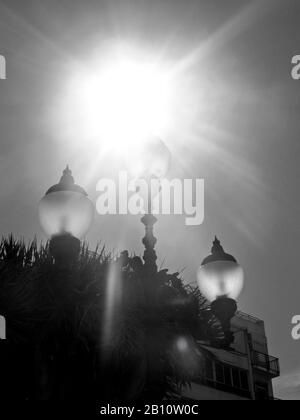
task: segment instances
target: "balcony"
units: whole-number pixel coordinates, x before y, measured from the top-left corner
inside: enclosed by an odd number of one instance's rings
[[[271,378],[275,378],[279,376],[280,376],[280,372],[279,361],[278,359],[274,357],[257,351],[253,351],[252,356],[253,354],[253,364],[254,368],[256,368],[268,374]]]

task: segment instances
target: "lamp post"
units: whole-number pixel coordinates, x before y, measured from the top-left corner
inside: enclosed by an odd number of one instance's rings
[[[231,330],[231,321],[237,310],[237,305],[236,300],[242,290],[244,281],[244,274],[243,270],[232,255],[226,253],[221,245],[220,241],[216,237],[213,243],[211,254],[203,260],[198,272],[198,282],[200,291],[211,303],[211,310],[221,323],[225,335],[224,344],[225,349],[231,346],[234,340],[234,336]]]
[[[165,177],[169,169],[171,161],[171,153],[165,144],[158,138],[155,137],[150,139],[140,151],[140,154],[135,156],[135,158],[138,162],[139,173],[136,178],[145,180],[147,183],[148,198],[147,196],[147,205],[145,214],[141,219],[141,221],[145,227],[145,235],[142,241],[145,248],[143,257],[147,274],[152,275],[157,273],[157,267],[156,263],[157,257],[155,250],[155,246],[157,242],[153,232],[155,223],[157,222],[157,218],[153,214],[152,201],[156,194],[159,194],[159,189],[154,191],[152,187],[152,181],[154,180],[158,183]]]
[[[50,237],[50,253],[54,258],[56,263],[64,264],[75,261],[80,251],[80,240],[88,231],[92,223],[94,215],[94,204],[88,199],[87,194],[83,188],[76,184],[68,165],[63,174],[59,183],[51,187],[39,203],[39,217],[40,223],[46,235]]]

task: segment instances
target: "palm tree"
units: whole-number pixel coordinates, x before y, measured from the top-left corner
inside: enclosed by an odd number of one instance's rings
[[[69,266],[61,267],[56,265],[49,253],[48,246],[38,246],[36,241],[26,244],[11,237],[2,239],[0,246],[0,312],[7,320],[7,342],[0,345],[2,353],[1,383],[5,385],[5,395],[12,398],[35,400],[95,399],[105,401],[148,401],[179,397],[181,385],[189,383],[195,374],[199,375],[201,368],[198,340],[217,340],[220,335],[219,327],[206,302],[197,289],[185,286],[178,273],[169,274],[167,270],[160,270],[151,280],[153,287],[150,296],[145,283],[143,262],[139,257],[130,257],[126,251],[116,260],[103,248],[90,252],[87,245],[83,245],[77,262]]]

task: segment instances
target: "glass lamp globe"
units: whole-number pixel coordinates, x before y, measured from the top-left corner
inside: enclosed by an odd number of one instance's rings
[[[91,226],[94,216],[94,205],[88,198],[86,193],[83,188],[75,184],[72,174],[67,166],[59,183],[50,188],[39,204],[39,216],[40,224],[47,236],[51,237],[64,236],[71,236],[80,240],[85,235]]]
[[[224,333],[223,344],[224,348],[229,348],[234,341],[234,335],[231,329],[231,320],[234,316],[237,310],[237,305],[236,300],[242,290],[244,282],[244,272],[233,256],[226,253],[221,245],[219,240],[216,237],[212,248],[212,254],[204,259],[198,273],[198,284],[201,292],[211,303],[211,310],[220,322]]]
[[[233,256],[226,254],[218,239],[216,237],[212,249],[212,254],[203,261],[198,272],[198,284],[201,292],[211,303],[222,298],[228,298],[236,301],[243,288],[244,282],[244,271]]]

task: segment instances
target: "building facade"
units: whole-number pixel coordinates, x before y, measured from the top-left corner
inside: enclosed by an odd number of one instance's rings
[[[196,401],[199,400],[274,400],[272,380],[280,375],[279,360],[268,353],[268,347],[264,323],[262,320],[238,311],[232,322],[232,328],[235,338],[230,350],[216,348],[203,342],[199,343],[202,362],[201,375],[195,377],[191,386],[183,390],[183,394],[184,398]]]

